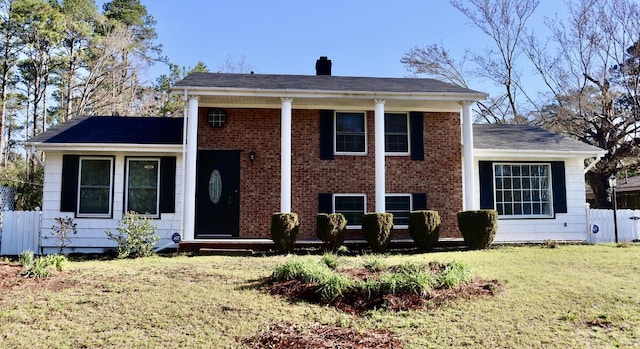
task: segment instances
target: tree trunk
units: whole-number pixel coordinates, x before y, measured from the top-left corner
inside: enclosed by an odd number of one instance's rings
[[[594,201],[594,206],[590,208],[604,209],[612,208],[612,202],[610,198],[609,190],[608,177],[606,174],[591,171],[586,174],[586,179],[593,192],[595,200]]]

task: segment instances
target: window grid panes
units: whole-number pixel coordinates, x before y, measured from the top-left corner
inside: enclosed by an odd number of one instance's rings
[[[551,216],[553,211],[552,206],[551,177],[550,164],[495,164],[494,169],[496,204],[496,209],[501,216]]]
[[[337,112],[335,118],[336,139],[335,150],[338,153],[366,153],[366,138],[365,113],[353,113]]]
[[[408,226],[409,222],[409,214],[411,210],[411,195],[389,195],[385,197],[385,211],[393,214],[393,220],[394,226]]]
[[[128,166],[127,191],[127,200],[126,211],[133,211],[140,214],[144,214],[154,216],[158,215],[159,171],[160,163],[159,159],[128,159]]]
[[[342,213],[345,217],[347,221],[347,226],[362,226],[362,218],[365,212],[365,195],[334,195],[334,213]]]
[[[408,130],[408,123],[407,114],[403,113],[385,113],[384,121],[385,123],[385,151],[389,153],[409,153]]]
[[[78,201],[77,213],[80,215],[88,215],[105,216],[111,214],[111,196],[112,174],[112,159],[108,158],[80,158],[79,174]]]

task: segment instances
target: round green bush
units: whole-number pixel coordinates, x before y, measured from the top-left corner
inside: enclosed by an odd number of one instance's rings
[[[299,230],[299,224],[298,215],[295,213],[273,213],[271,221],[271,238],[274,242],[276,250],[287,253],[292,252]]]
[[[458,227],[463,237],[465,244],[471,249],[488,249],[494,239],[497,229],[497,222],[498,214],[496,210],[473,210],[469,211],[462,211],[457,213],[457,217]]]
[[[316,235],[320,240],[324,242],[324,249],[336,252],[335,251],[343,244],[346,237],[346,227],[347,221],[343,214],[339,213],[335,213],[327,214],[321,213],[317,215],[316,224]]]
[[[393,214],[389,213],[368,213],[363,216],[362,227],[363,234],[370,247],[371,247],[372,251],[377,253],[384,252],[389,244],[393,236]]]
[[[432,250],[438,242],[441,225],[441,220],[438,212],[431,210],[410,211],[409,220],[409,233],[414,242],[417,247],[426,250]]]

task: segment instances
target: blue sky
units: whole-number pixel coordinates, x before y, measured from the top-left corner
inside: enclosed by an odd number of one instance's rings
[[[478,50],[491,44],[490,40],[470,24],[468,20],[445,0],[325,0],[321,1],[291,0],[183,0],[179,1],[141,0],[157,23],[158,42],[162,44],[164,53],[172,63],[187,67],[194,66],[199,61],[203,61],[211,71],[217,71],[229,55],[234,61],[243,56],[256,73],[285,74],[315,74],[315,61],[320,56],[327,56],[333,61],[333,75],[352,76],[402,77],[409,75],[400,62],[403,54],[413,47],[441,43],[458,59],[467,48]],[[543,0],[533,21],[541,25],[543,16],[551,16],[563,7],[563,2]],[[488,92],[495,88],[486,81],[472,81],[471,88]],[[151,80],[169,70],[165,66],[159,65],[151,68],[148,75]]]

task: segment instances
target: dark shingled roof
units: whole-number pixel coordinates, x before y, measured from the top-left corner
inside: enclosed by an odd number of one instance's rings
[[[181,145],[183,136],[183,118],[153,117],[130,117],[108,116],[84,116],[72,119],[30,139],[28,143],[62,144],[67,143],[96,143],[119,144],[149,144],[172,145]]]
[[[433,79],[413,78],[388,78],[331,76],[323,75],[289,75],[253,74],[204,73],[193,73],[175,84],[174,88],[187,87],[232,88],[245,89],[278,90],[338,91],[343,92],[380,92],[403,93],[445,93],[468,94],[483,94],[483,93]]]
[[[505,124],[476,124],[473,129],[474,137],[474,149],[481,149],[527,150],[536,151],[596,152],[604,150],[597,147],[575,140],[571,138],[536,127],[527,125]]]

